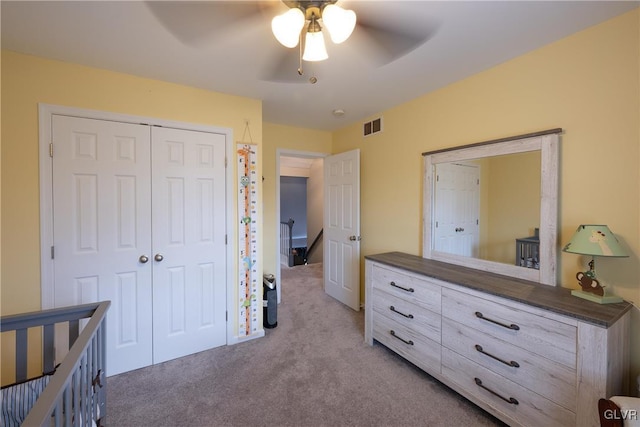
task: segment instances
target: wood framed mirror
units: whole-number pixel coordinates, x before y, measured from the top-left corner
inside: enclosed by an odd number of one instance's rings
[[[423,257],[555,286],[558,245],[557,237],[558,199],[558,155],[560,128],[423,153],[424,161],[424,186]]]

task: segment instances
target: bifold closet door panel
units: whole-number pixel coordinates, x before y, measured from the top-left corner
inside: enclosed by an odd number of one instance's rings
[[[226,344],[226,312],[225,201],[225,136],[211,133],[154,127],[152,131],[152,172],[153,192],[152,196],[153,256],[154,364],[159,362]]]
[[[107,318],[107,344],[108,374],[112,375],[152,364],[152,274],[150,263],[141,262],[142,256],[151,256],[151,198],[150,131],[149,126],[57,115],[52,118],[53,151],[52,167],[53,221],[54,305],[57,307],[108,300],[112,302]],[[68,348],[60,342],[55,348]]]

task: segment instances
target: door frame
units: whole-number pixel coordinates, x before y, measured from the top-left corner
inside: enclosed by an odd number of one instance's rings
[[[280,252],[281,248],[279,235],[280,231],[280,217],[281,213],[280,206],[280,196],[281,192],[280,185],[280,160],[281,156],[287,157],[310,158],[324,158],[330,155],[330,153],[315,152],[277,148],[276,151],[276,168],[275,173],[276,181],[275,202],[276,221],[274,225],[276,232],[275,234],[276,238],[276,270],[275,275],[277,284],[281,284],[281,256]],[[281,285],[277,285],[277,302],[281,303]]]
[[[234,190],[233,145],[233,129],[227,128],[117,113],[39,103],[38,108],[39,140],[40,232],[40,259],[41,309],[47,309],[54,308],[53,282],[54,278],[54,263],[52,257],[52,251],[54,239],[53,232],[53,220],[52,158],[50,154],[52,139],[52,116],[61,115],[91,119],[129,123],[222,134],[225,134],[225,155],[226,159],[225,182],[225,226],[227,239],[226,252],[226,309],[228,314],[230,307],[234,307],[234,299],[236,294],[235,265],[236,244],[234,223],[235,213]],[[230,341],[234,334],[234,321],[229,321],[227,315],[226,334],[226,343],[230,345]],[[231,319],[235,318],[236,313],[231,313]]]

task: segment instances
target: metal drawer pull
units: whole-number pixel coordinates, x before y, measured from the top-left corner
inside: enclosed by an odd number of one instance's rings
[[[520,366],[517,362],[513,361],[508,362],[498,357],[483,350],[483,347],[479,345],[475,345],[475,349],[479,352],[488,356],[504,364],[512,367],[519,368]]]
[[[392,286],[403,290],[409,292],[414,292],[414,289],[412,288],[406,288],[398,285],[393,281],[391,281],[390,284]]]
[[[506,402],[510,404],[518,405],[519,404],[518,400],[512,397],[506,398],[494,391],[483,385],[482,381],[478,378],[474,378],[475,383],[480,387],[486,390],[492,394],[498,397]]]
[[[393,306],[389,306],[390,310],[407,318],[412,319],[415,317],[411,314],[406,314],[401,312],[394,308],[396,307]]]
[[[410,345],[414,345],[414,342],[411,340],[406,340],[396,335],[395,331],[394,330],[390,330],[390,335],[398,339],[406,344]]]
[[[515,330],[519,330],[520,328],[517,324],[512,324],[508,325],[492,319],[482,316],[484,315],[480,312],[476,311],[475,316],[483,320],[496,324],[505,328]]]

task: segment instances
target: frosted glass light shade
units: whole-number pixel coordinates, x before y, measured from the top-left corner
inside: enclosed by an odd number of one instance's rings
[[[322,19],[334,43],[339,44],[347,40],[354,30],[356,22],[356,14],[351,10],[346,10],[334,4],[328,4],[323,10],[322,15]]]
[[[318,31],[316,32],[308,32],[306,33],[304,54],[302,59],[306,61],[319,61],[326,60],[328,56],[325,45],[322,31]]]
[[[272,31],[277,40],[286,47],[291,48],[297,46],[302,29],[305,23],[305,17],[303,12],[297,8],[292,8],[284,14],[274,17],[272,21]]]

